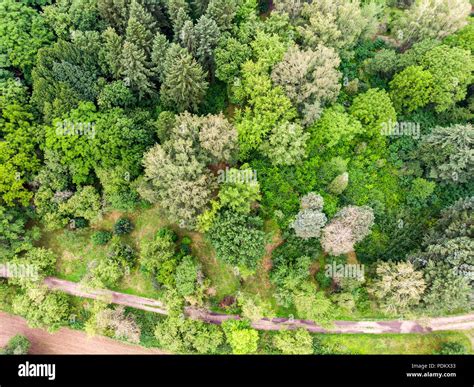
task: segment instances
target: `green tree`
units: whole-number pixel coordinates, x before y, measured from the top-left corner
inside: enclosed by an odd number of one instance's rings
[[[140,247],[140,262],[143,268],[157,278],[160,283],[169,286],[173,286],[175,280],[173,276],[177,264],[177,260],[175,256],[175,242],[176,236],[170,229],[162,228],[157,232],[152,240],[146,238],[142,239]]]
[[[205,74],[202,68],[185,49],[177,45],[172,45],[167,52],[164,67],[163,83],[160,90],[162,103],[169,108],[181,112],[185,110],[197,110],[207,90],[208,84],[205,78]]]
[[[425,294],[422,299],[427,309],[431,311],[435,311],[437,314],[454,312],[458,310],[468,309],[470,304],[471,287],[467,278],[458,274],[446,263],[429,261],[427,266],[424,269],[427,288]]]
[[[253,204],[261,198],[260,191],[260,186],[258,182],[253,179],[253,174],[251,169],[246,169],[244,164],[240,169],[240,170],[232,168],[226,172],[225,170],[227,176],[223,183],[218,195],[220,203],[220,208],[225,207],[233,211],[244,214],[250,213]],[[222,182],[220,180],[221,176],[218,177],[218,182]],[[220,172],[225,172],[221,170]]]
[[[0,256],[8,259],[15,255],[31,248],[33,242],[39,238],[39,228],[26,229],[26,225],[30,218],[25,213],[14,208],[8,208],[0,206]]]
[[[197,286],[198,274],[200,270],[199,265],[195,261],[192,256],[187,255],[182,257],[180,262],[176,268],[175,278],[176,288],[179,293],[184,297],[192,295],[195,291]]]
[[[43,46],[48,45],[54,37],[47,27],[44,18],[34,8],[30,7],[22,2],[18,2],[14,0],[4,0],[0,5],[0,69],[5,69],[12,66],[21,70],[27,79],[29,79],[31,70],[34,64],[37,51]]]
[[[231,320],[227,320],[222,324],[223,328],[227,341],[231,345],[233,354],[251,354],[256,352],[258,347],[258,342],[259,338],[258,331],[254,330],[250,328],[249,324],[243,321]]]
[[[209,152],[214,162],[230,161],[234,159],[236,155],[238,147],[238,135],[234,126],[221,114],[217,115],[210,115],[203,117],[201,127],[199,131],[199,139],[201,147]]]
[[[427,52],[421,59],[421,63],[433,76],[433,89],[431,101],[435,104],[435,111],[440,112],[444,111],[454,106],[456,102],[462,101],[466,97],[468,85],[472,83],[474,76],[474,58],[469,51],[455,47],[449,47],[445,45],[440,45]]]
[[[302,161],[306,156],[306,143],[310,136],[309,133],[305,133],[300,125],[293,123],[284,122],[276,125],[269,134],[268,140],[263,143],[260,149],[272,162],[275,165],[293,165]]]
[[[402,16],[396,24],[394,30],[397,31],[399,39],[403,40],[405,44],[408,44],[430,38],[440,39],[455,32],[467,23],[467,18],[470,12],[470,5],[468,1],[462,0],[421,0],[414,2],[409,9],[405,10]]]
[[[155,331],[155,336],[163,347],[174,352],[185,353],[195,352],[204,354],[209,353],[216,353],[219,347],[223,342],[223,334],[219,327],[214,325],[181,317],[171,316],[157,324]]]
[[[327,219],[326,215],[322,212],[324,200],[320,195],[311,192],[301,198],[301,209],[297,215],[295,220],[291,225],[298,237],[306,239],[309,238],[319,238],[322,229],[326,223]]]
[[[24,355],[28,354],[31,344],[27,337],[19,334],[18,334],[10,338],[8,342],[4,348],[0,350],[0,353],[7,355]]]
[[[472,279],[472,269],[474,262],[474,247],[472,227],[468,226],[472,223],[474,216],[474,200],[471,196],[464,199],[460,199],[452,205],[443,210],[440,217],[432,229],[428,232],[423,241],[422,246],[423,250],[412,254],[408,259],[420,266],[426,266],[430,260],[447,264],[454,270],[457,275]]]
[[[253,271],[256,269],[258,261],[264,254],[265,242],[265,234],[262,228],[263,222],[259,217],[235,213],[228,210],[218,215],[208,234],[210,240],[216,251],[217,257],[222,260],[241,269]]]
[[[153,85],[150,80],[152,73],[150,69],[150,64],[147,60],[145,51],[135,44],[128,41],[125,41],[121,55],[120,66],[120,73],[123,77],[125,84],[130,87],[138,93],[139,99],[141,99],[146,95],[150,95],[154,94]]]
[[[353,251],[355,244],[363,240],[370,232],[370,230],[374,223],[374,214],[372,209],[367,206],[360,207],[356,206],[346,206],[339,211],[330,222],[324,227],[322,234],[321,244],[324,250],[332,255],[336,256]]]
[[[465,125],[454,125],[450,127],[435,127],[430,134],[423,138],[419,148],[419,154],[421,159],[428,168],[428,176],[439,181],[446,182],[451,182],[455,184],[464,183],[469,181],[474,177],[473,166],[474,162],[473,155],[472,144],[474,137],[474,127],[470,124]]]
[[[284,354],[293,354],[297,355],[306,354],[313,354],[313,340],[309,332],[305,329],[297,329],[295,330],[283,330],[276,333],[273,340],[273,343],[276,348]]]
[[[354,98],[353,102],[349,110],[350,114],[363,124],[362,125],[366,128],[368,133],[376,137],[380,135],[383,124],[387,124],[389,122],[396,122],[397,118],[396,113],[391,100],[387,92],[373,87],[366,92],[358,95]]]
[[[310,130],[314,133],[309,142],[315,144],[329,148],[331,148],[337,145],[350,143],[357,135],[364,132],[363,128],[360,122],[352,116],[346,113],[341,105],[335,105],[325,110],[321,117]]]
[[[246,101],[246,107],[242,110],[238,111],[235,118],[237,131],[239,135],[240,151],[240,158],[245,159],[251,151],[259,148],[273,128],[281,122],[291,121],[297,114],[289,99],[279,87],[273,88],[270,77],[262,71],[261,65],[248,61],[242,66],[242,79],[239,85],[234,88],[233,92],[237,99],[243,102]]]
[[[233,37],[224,35],[221,38],[215,51],[216,73],[217,78],[229,84],[239,75],[241,65],[249,59],[251,55],[251,49],[249,45],[240,41]]]
[[[408,262],[401,262],[397,263],[391,262],[379,262],[376,268],[376,278],[368,290],[376,299],[383,310],[391,314],[397,314],[405,312],[419,304],[426,287],[422,272],[416,270],[412,264]]]
[[[15,296],[12,306],[14,313],[24,316],[27,320],[29,325],[33,328],[42,328],[46,329],[50,332],[57,330],[64,324],[69,316],[69,308],[67,296],[62,293],[49,291],[46,287],[33,285],[27,285],[23,291]]]
[[[90,221],[98,218],[101,213],[101,208],[100,197],[96,190],[93,186],[84,186],[79,188],[77,192],[65,202],[59,205],[59,209],[61,212],[69,214],[73,217],[81,217]]]
[[[323,106],[334,102],[339,93],[341,85],[340,84],[341,74],[337,69],[340,63],[339,57],[335,50],[319,44],[315,50],[308,49],[303,51],[297,46],[291,46],[286,53],[282,61],[275,66],[272,71],[272,80],[278,85],[282,87],[286,94],[297,107],[300,112],[303,116],[303,121],[306,125],[310,125],[318,118]],[[311,112],[316,112],[316,114],[308,114]]]
[[[399,73],[395,75],[393,79],[390,83],[391,95],[393,101],[398,110],[405,109],[410,112],[426,105],[433,99],[433,90],[434,82],[432,74],[428,71],[424,70],[421,66],[410,66]]]
[[[355,46],[360,39],[373,33],[378,22],[376,16],[381,10],[370,3],[367,3],[362,6],[360,1],[354,1],[348,2],[341,0],[325,0],[321,1],[303,4],[301,11],[301,21],[297,27],[297,31],[301,36],[306,47],[312,47],[321,44],[338,49],[342,49],[349,50]]]

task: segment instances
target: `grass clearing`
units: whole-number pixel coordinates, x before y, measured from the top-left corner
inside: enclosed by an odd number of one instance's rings
[[[469,338],[464,334],[460,332],[438,332],[426,334],[323,334],[315,335],[320,341],[322,345],[330,349],[332,353],[363,354],[432,354],[440,349],[440,345],[444,342],[461,342],[472,354],[472,348]]]

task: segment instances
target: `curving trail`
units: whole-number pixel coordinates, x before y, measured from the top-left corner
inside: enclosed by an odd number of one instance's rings
[[[444,330],[474,330],[474,312],[466,315],[430,318],[420,320],[391,320],[369,321],[335,321],[331,327],[322,327],[313,321],[284,318],[263,319],[252,323],[253,328],[260,330],[275,330],[303,328],[311,332],[322,333],[365,333],[370,334],[393,333],[425,333]],[[76,296],[92,299],[101,299],[110,303],[117,304],[166,315],[167,311],[165,305],[158,300],[102,289],[86,289],[81,284],[48,276],[43,283],[53,290],[61,291]],[[229,319],[240,319],[240,316],[217,313],[207,310],[199,309],[192,307],[186,307],[184,313],[191,318],[214,324],[219,324]],[[0,277],[9,277],[7,272],[0,264]]]

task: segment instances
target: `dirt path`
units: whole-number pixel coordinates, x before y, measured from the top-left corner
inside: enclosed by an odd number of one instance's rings
[[[162,354],[166,352],[155,349],[149,349],[139,346],[126,344],[103,336],[88,337],[84,332],[63,328],[52,334],[44,330],[29,328],[24,318],[0,312],[0,347],[4,346],[10,338],[17,334],[21,334],[27,337],[30,341],[32,345],[29,353],[32,354]]]
[[[290,328],[304,328],[311,332],[328,333],[370,333],[374,334],[385,333],[425,333],[443,330],[474,330],[474,312],[467,315],[431,318],[416,321],[406,320],[360,321],[335,321],[331,327],[323,327],[312,321],[283,318],[263,319],[252,323],[253,328],[261,330],[280,330]],[[101,299],[108,302],[166,315],[167,311],[165,307],[160,301],[103,289],[85,289],[79,283],[48,277],[43,282],[51,289],[62,291],[75,296],[93,299]],[[202,310],[191,307],[185,307],[185,314],[192,318],[215,324],[220,324],[227,319],[240,319],[239,315],[232,315],[216,313],[206,310]],[[0,276],[8,276],[7,272],[0,267]]]

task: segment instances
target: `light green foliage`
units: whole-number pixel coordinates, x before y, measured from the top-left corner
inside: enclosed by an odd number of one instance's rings
[[[37,227],[30,229],[26,229],[26,224],[28,220],[24,213],[17,210],[0,206],[0,256],[7,259],[12,257],[14,255],[30,248],[33,241],[39,238],[39,231]]]
[[[376,278],[368,290],[376,299],[383,310],[390,314],[397,314],[405,312],[418,305],[425,290],[426,284],[423,278],[423,273],[416,270],[412,264],[408,262],[401,262],[397,263],[389,262],[380,262],[376,268]]]
[[[143,268],[156,277],[161,284],[170,286],[174,285],[174,279],[173,274],[177,264],[177,260],[175,256],[175,235],[171,230],[163,228],[157,232],[153,239],[151,240],[145,238],[141,240],[140,257],[140,262]]]
[[[376,137],[380,135],[383,124],[387,124],[389,122],[396,122],[397,118],[396,113],[387,91],[374,88],[368,90],[368,91],[355,97],[349,110],[351,115],[361,122],[369,134]]]
[[[345,112],[342,106],[338,105],[334,105],[333,107],[326,109],[320,118],[311,129],[314,135],[309,142],[314,142],[329,148],[333,147],[341,143],[350,143],[356,135],[363,133],[363,128],[360,122],[352,116]]]
[[[286,43],[276,34],[269,34],[262,31],[258,30],[256,34],[255,39],[251,44],[253,55],[259,67],[265,71],[269,71],[276,64],[281,61],[288,47]]]
[[[333,314],[333,306],[329,298],[325,297],[324,292],[318,292],[313,284],[306,282],[294,293],[293,300],[297,313],[300,318],[312,320],[322,324],[328,324],[331,319],[331,315]]]
[[[256,352],[258,347],[258,342],[259,338],[258,331],[254,330],[249,327],[248,323],[241,321],[232,320],[228,320],[222,324],[223,328],[227,341],[231,345],[233,354],[251,354]]]
[[[260,188],[258,181],[253,180],[252,170],[246,169],[244,165],[240,170],[232,168],[225,172],[226,176],[218,195],[220,204],[219,208],[226,207],[233,211],[244,214],[250,213],[253,204],[257,201],[261,199]],[[249,179],[239,179],[243,175]]]
[[[457,47],[471,51],[471,54],[474,54],[474,18],[471,17],[469,20],[469,24],[455,33],[446,37],[443,41],[443,43],[452,47]]]
[[[132,185],[130,173],[127,169],[122,166],[118,166],[111,169],[97,169],[96,172],[102,186],[105,201],[112,208],[120,210],[132,210],[137,204],[139,199],[138,194],[135,190]]]
[[[431,101],[436,104],[436,111],[441,112],[446,110],[454,105],[455,103],[464,99],[467,92],[467,86],[474,80],[474,58],[469,51],[459,48],[440,45],[427,52],[421,60],[422,65],[433,75],[434,83],[432,97]]]
[[[335,50],[322,45],[318,45],[315,50],[308,49],[304,51],[295,46],[290,47],[282,61],[275,66],[272,72],[272,79],[276,84],[281,86],[287,95],[303,115],[303,122],[307,125],[311,124],[320,116],[317,113],[312,115],[308,114],[312,109],[320,113],[320,107],[335,101],[339,93],[341,85],[340,84],[341,74],[337,69],[340,63],[339,57]]]
[[[415,178],[412,183],[410,194],[407,200],[413,204],[424,205],[432,194],[436,186],[436,182],[428,181],[422,178]]]
[[[275,165],[293,165],[302,161],[306,155],[306,143],[310,136],[309,133],[304,133],[303,128],[297,124],[285,122],[274,127],[269,136],[267,141],[263,143],[260,149],[272,162]]]
[[[428,176],[439,181],[452,182],[456,184],[468,182],[474,177],[474,151],[471,146],[474,140],[474,127],[470,124],[467,125],[454,125],[446,128],[440,127],[434,128],[430,134],[424,137],[420,145],[419,152],[421,160],[424,162],[428,169]]]
[[[335,177],[329,185],[328,190],[332,193],[336,195],[340,195],[347,187],[349,183],[349,174],[345,172]]]
[[[34,247],[21,256],[16,256],[12,263],[20,265],[29,265],[31,269],[35,271],[38,276],[37,280],[39,281],[46,276],[50,276],[55,273],[56,265],[57,258],[54,252],[48,249],[42,248]],[[36,280],[34,277],[30,280]]]
[[[0,205],[12,207],[18,204],[26,207],[32,195],[25,187],[25,183],[31,180],[31,175],[38,170],[39,162],[36,152],[36,146],[39,136],[37,127],[32,123],[33,117],[30,106],[27,102],[26,88],[19,81],[9,80],[0,81],[0,140],[0,165]]]
[[[323,0],[304,4],[301,11],[302,24],[297,27],[297,30],[302,37],[305,46],[312,47],[321,44],[338,49],[343,49],[347,50],[351,48],[357,43],[359,39],[374,32],[375,26],[377,22],[376,15],[380,10],[371,3],[366,3],[363,7],[358,0],[353,1],[335,0]]]
[[[92,287],[115,287],[123,276],[130,274],[130,268],[133,264],[135,254],[132,247],[120,241],[119,236],[114,236],[111,241],[107,257],[96,260],[90,271],[83,280],[84,282]]]
[[[209,353],[216,353],[219,347],[223,342],[223,334],[219,327],[214,325],[181,317],[172,316],[157,324],[155,331],[155,336],[163,347],[171,351],[185,353],[195,352],[204,354]]]
[[[70,179],[67,168],[60,163],[58,159],[58,155],[46,149],[45,156],[44,165],[35,179],[39,187],[34,197],[34,202],[36,207],[36,211],[47,230],[52,230],[64,227],[69,220],[63,214],[59,212],[59,204],[64,202],[72,196],[74,192],[70,189]]]
[[[72,110],[63,120],[55,119],[53,127],[46,127],[46,147],[51,150],[55,150],[60,156],[60,163],[69,167],[74,183],[84,183],[91,180],[90,175],[92,169],[99,168],[109,168],[121,166],[128,174],[132,178],[138,175],[143,151],[152,143],[152,124],[148,119],[148,114],[140,111],[126,113],[121,109],[117,108],[98,114],[94,105],[90,103],[81,103],[78,109]],[[87,128],[81,132],[80,128]]]
[[[101,213],[100,197],[96,190],[93,186],[83,186],[66,202],[59,204],[59,211],[68,214],[72,217],[81,217],[91,221],[98,218]]]
[[[393,101],[398,110],[405,109],[408,111],[413,111],[428,104],[433,99],[433,89],[434,83],[432,74],[428,71],[424,70],[421,66],[410,66],[399,73],[395,75],[393,79],[390,83],[391,95]]]
[[[413,3],[411,7],[404,12],[394,29],[397,32],[399,40],[403,40],[405,44],[408,44],[430,38],[440,39],[455,32],[466,24],[471,7],[468,0],[420,0]]]
[[[241,315],[242,317],[251,321],[257,321],[263,318],[270,318],[274,316],[275,312],[272,307],[269,301],[263,299],[258,295],[254,295],[242,293],[237,297],[238,304],[241,308]]]
[[[45,287],[29,285],[19,294],[13,299],[13,312],[23,316],[27,319],[29,326],[33,328],[42,328],[46,329],[50,332],[57,330],[64,324],[69,316],[68,312],[69,308],[67,296],[63,293],[50,291]]]
[[[194,260],[192,256],[187,255],[182,257],[180,262],[176,268],[175,278],[176,286],[177,291],[184,297],[192,295],[196,289],[198,276],[199,266]]]
[[[246,62],[242,68],[242,80],[240,85],[233,91],[239,100],[248,102],[243,110],[237,112],[236,119],[236,126],[239,136],[240,150],[241,158],[246,158],[251,151],[259,148],[266,137],[276,125],[281,122],[290,121],[296,117],[296,111],[288,98],[279,87],[272,87],[271,80],[269,76],[263,73],[259,65],[252,62]]]
[[[285,330],[277,332],[273,340],[274,345],[281,353],[286,354],[296,355],[311,354],[313,353],[313,339],[310,333],[305,329],[297,329],[295,330]]]
[[[39,48],[49,43],[53,38],[52,34],[47,28],[45,21],[35,9],[15,0],[5,0],[0,3],[0,69],[12,66],[21,70],[25,76],[29,79],[31,69],[35,61],[35,57]]]

